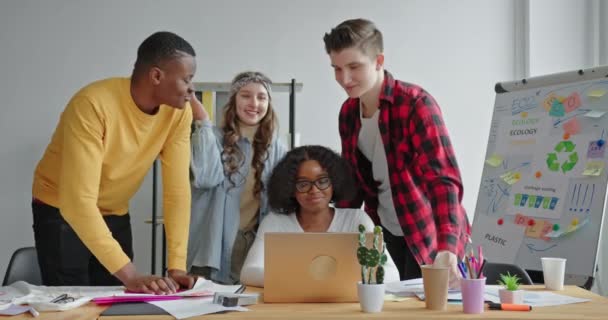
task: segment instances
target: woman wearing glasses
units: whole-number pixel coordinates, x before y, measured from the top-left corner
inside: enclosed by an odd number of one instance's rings
[[[349,199],[353,196],[354,186],[348,165],[339,155],[327,148],[320,146],[303,146],[294,149],[287,153],[274,169],[268,184],[269,205],[273,211],[261,222],[254,242],[248,254],[241,272],[240,277],[242,284],[263,287],[264,277],[264,232],[358,232],[358,224],[363,224],[367,230],[373,230],[374,224],[365,212],[359,209],[343,209],[335,208],[329,204],[337,201]],[[392,259],[389,254],[385,270],[385,282],[399,281],[399,273]]]

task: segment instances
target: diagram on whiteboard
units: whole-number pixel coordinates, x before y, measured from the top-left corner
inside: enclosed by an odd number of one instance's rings
[[[603,79],[577,82],[568,82],[558,85],[497,93],[488,146],[473,225],[473,242],[483,246],[485,256],[497,262],[516,263],[528,269],[540,270],[540,256],[555,256],[568,258],[568,272],[576,274],[592,274],[594,259],[585,259],[584,255],[596,253],[591,248],[596,248],[603,214],[607,179],[606,168],[606,144],[608,125],[608,81]]]

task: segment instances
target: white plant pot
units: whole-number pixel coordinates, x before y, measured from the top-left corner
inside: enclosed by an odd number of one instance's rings
[[[499,289],[499,295],[500,301],[501,303],[518,304],[523,304],[524,298],[524,290],[518,290],[512,291],[504,289]]]
[[[385,284],[363,284],[359,281],[357,285],[359,301],[363,312],[370,313],[374,313],[381,312],[383,307],[385,292]]]

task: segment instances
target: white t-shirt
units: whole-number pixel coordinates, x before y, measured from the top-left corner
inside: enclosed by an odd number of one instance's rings
[[[361,126],[358,138],[357,146],[363,154],[372,164],[372,172],[374,180],[380,182],[378,189],[378,213],[382,226],[388,230],[393,236],[402,236],[404,235],[395,210],[390,183],[386,154],[379,130],[378,123],[378,119],[380,111],[377,109],[371,118],[363,118],[361,115]]]
[[[256,238],[248,254],[241,272],[240,279],[243,284],[253,286],[260,287],[264,287],[264,234],[267,232],[304,232],[298,221],[295,213],[287,215],[271,212],[264,218],[259,227],[257,233]],[[334,216],[327,232],[358,232],[358,228],[359,224],[363,224],[367,230],[373,230],[374,226],[372,221],[365,212],[359,209],[346,209],[336,208]],[[388,251],[386,251],[387,257],[387,261],[385,265],[385,283],[399,281],[399,273]]]

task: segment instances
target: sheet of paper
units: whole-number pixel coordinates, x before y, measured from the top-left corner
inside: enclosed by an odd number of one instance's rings
[[[588,146],[587,153],[587,158],[590,159],[603,159],[605,154],[606,145],[604,140],[593,140],[595,141],[590,141]]]
[[[484,257],[490,261],[512,263],[515,259],[519,249],[523,241],[526,228],[523,226],[517,225],[512,222],[505,219],[504,223],[498,227],[492,230],[484,231],[483,236],[479,239],[473,239],[479,244],[483,246]]]
[[[583,228],[589,221],[589,218],[587,218],[580,223],[574,226],[571,225],[562,230],[558,230],[550,232],[545,235],[546,237],[556,239],[572,233]]]
[[[453,303],[456,302],[462,302],[462,294],[460,290],[455,290],[451,292],[448,292],[448,298],[447,296],[448,301]],[[498,296],[496,296],[486,293],[484,293],[484,301],[491,301],[495,303],[499,303],[500,300]],[[420,292],[422,293],[417,293],[416,295],[419,299],[424,301],[425,297],[424,292]]]
[[[176,300],[176,298],[187,297],[206,297],[213,296],[215,292],[225,292],[234,293],[242,287],[241,285],[222,285],[202,278],[198,278],[192,289],[181,291],[177,293],[169,295],[160,295],[124,292],[122,292],[109,296],[97,297],[93,300],[101,304],[124,302],[150,301],[167,300]]]
[[[607,111],[593,110],[585,114],[586,117],[595,118],[601,118],[606,112]]]
[[[386,284],[385,290],[387,294],[391,294],[400,298],[405,297],[410,297],[422,295],[424,294],[423,280],[424,279],[420,278],[413,279],[395,282],[389,283]],[[447,292],[452,293],[457,293],[460,291],[451,289]]]
[[[173,316],[177,319],[183,319],[196,316],[227,311],[249,311],[249,309],[240,306],[232,307],[225,307],[221,305],[212,303],[212,298],[187,298],[189,299],[184,299],[168,301],[160,301],[148,302],[151,304],[158,306]]]
[[[588,162],[587,162],[584,170],[583,173],[584,176],[600,176],[603,170],[605,165],[603,161],[590,161]]]
[[[505,173],[500,176],[503,181],[510,185],[513,185],[518,182],[521,178],[521,173],[517,172],[510,171],[510,172]]]
[[[568,185],[561,182],[559,177],[552,175],[544,175],[540,180],[534,177],[528,176],[512,188],[510,194],[509,199],[510,203],[517,212],[527,216],[549,218],[560,218],[563,206],[566,202],[565,199],[568,189]]]
[[[24,306],[11,304],[0,310],[0,315],[8,316],[12,316],[17,315],[24,313],[29,312],[31,307],[29,306]]]
[[[55,287],[39,286],[32,285],[22,281],[18,281],[9,286],[0,288],[1,292],[12,292],[12,297],[11,302],[15,304],[28,304],[39,311],[61,311],[73,309],[88,303],[91,299],[97,296],[105,296],[123,293],[125,288],[120,286],[104,287],[68,286]],[[75,300],[65,303],[51,303],[50,301],[63,294],[66,294]]]
[[[413,279],[388,283],[386,283],[386,293],[393,294],[400,297],[407,297],[414,296],[418,292],[423,291],[423,283],[422,278]]]
[[[398,295],[390,294],[385,294],[384,300],[386,301],[399,302],[404,301],[410,299],[410,297],[396,296]]]
[[[499,155],[495,154],[494,154],[484,162],[493,167],[498,167],[502,164],[503,160],[503,157]]]
[[[605,95],[606,91],[602,89],[597,89],[588,92],[588,96],[594,98],[600,98]]]
[[[577,298],[546,291],[524,291],[524,304],[530,305],[533,307],[538,307],[553,306],[576,303],[587,302],[591,300],[585,299]],[[485,289],[485,294],[497,297],[499,296],[498,290],[503,287],[494,285],[487,285]]]

